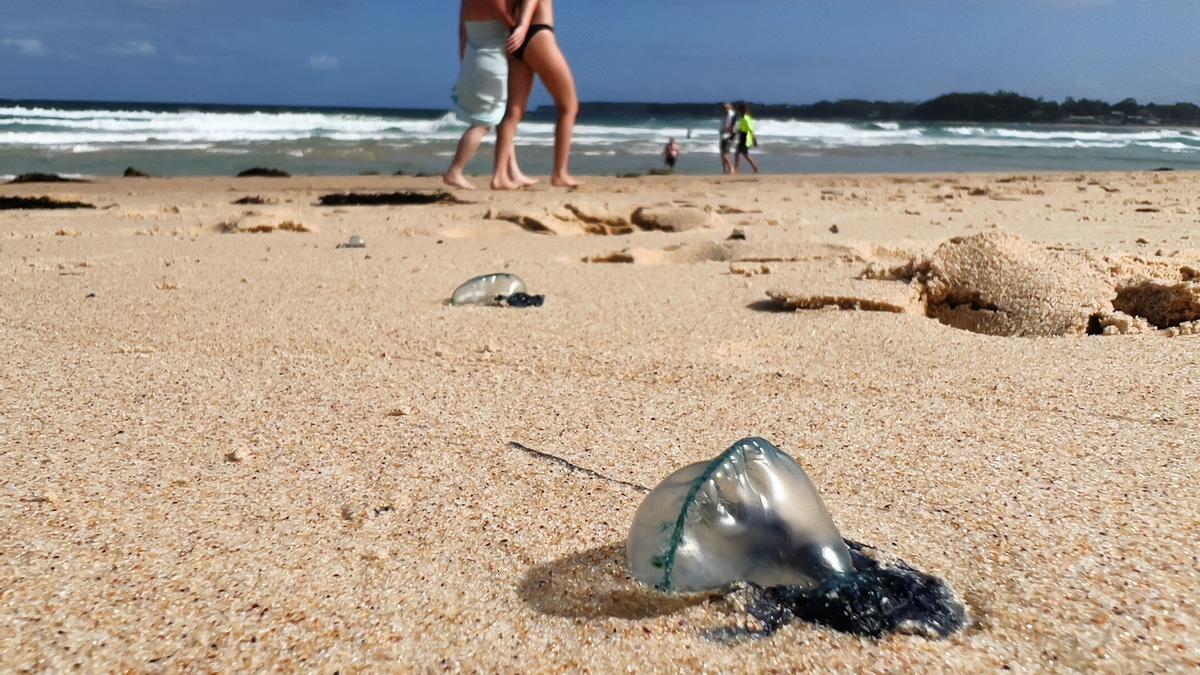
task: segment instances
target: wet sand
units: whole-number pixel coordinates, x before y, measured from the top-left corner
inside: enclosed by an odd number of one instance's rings
[[[97,210],[0,211],[0,582],[0,665],[7,670],[467,670],[534,672],[565,670],[1033,670],[1182,671],[1200,667],[1199,559],[1200,336],[1129,320],[1107,335],[1017,337],[971,332],[938,321],[954,313],[1007,311],[1003,302],[1041,302],[1040,283],[1058,290],[1031,322],[1082,305],[1084,334],[1119,286],[1141,279],[1180,290],[1168,298],[1186,318],[1200,260],[1200,175],[1190,173],[594,179],[580,192],[458,193],[463,203],[376,207],[316,207],[324,193],[439,189],[435,178],[111,179],[89,184],[0,186],[0,195],[89,201]],[[637,585],[624,569],[624,537],[643,494],[619,481],[650,487],[681,465],[711,457],[745,435],[762,435],[795,457],[813,478],[842,533],[946,579],[971,608],[973,626],[945,642],[907,636],[868,641],[799,622],[764,640],[727,640],[748,618],[722,597],[667,598]],[[990,232],[1020,237],[999,255],[1032,263],[992,300],[955,270],[943,244]],[[541,309],[449,308],[443,301],[469,276],[512,271],[548,301]],[[935,273],[917,278],[866,272],[916,266],[933,256]],[[611,482],[509,446],[513,441],[616,480]],[[930,303],[946,287],[955,298],[946,312]],[[336,249],[357,233],[366,249]],[[251,195],[273,203],[233,205]]]

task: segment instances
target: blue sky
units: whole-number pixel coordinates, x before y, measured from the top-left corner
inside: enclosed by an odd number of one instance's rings
[[[842,97],[918,100],[949,91],[1007,89],[1058,99],[1067,96],[1169,102],[1200,99],[1200,4],[1193,0],[557,0],[559,33],[586,100],[706,101],[743,98],[771,102],[803,102]],[[33,98],[334,105],[443,107],[456,72],[456,0],[0,0],[0,98]]]

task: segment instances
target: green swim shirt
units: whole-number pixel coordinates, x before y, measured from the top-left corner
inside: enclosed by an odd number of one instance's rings
[[[742,116],[739,126],[739,132],[747,134],[747,147],[753,147],[757,146],[756,129],[754,118],[748,114]]]

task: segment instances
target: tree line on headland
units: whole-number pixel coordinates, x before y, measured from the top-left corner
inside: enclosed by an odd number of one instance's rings
[[[894,102],[847,99],[802,105],[753,104],[756,114],[763,117],[822,120],[946,122],[1063,123],[1077,124],[1200,125],[1200,106],[1192,103],[1158,104],[1143,104],[1130,97],[1114,104],[1099,100],[1067,98],[1061,102],[1030,98],[1013,92],[1000,91],[995,93],[951,93],[923,102]],[[589,118],[638,117],[708,117],[720,109],[720,103],[639,103],[587,102],[582,105],[582,115]]]

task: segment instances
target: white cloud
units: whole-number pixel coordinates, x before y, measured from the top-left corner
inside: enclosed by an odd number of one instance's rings
[[[323,54],[309,58],[308,65],[313,69],[326,71],[335,70],[340,67],[340,61],[335,57]]]
[[[43,43],[39,39],[25,38],[3,38],[0,42],[0,46],[26,56],[38,56],[47,54],[48,51]]]
[[[121,56],[140,57],[151,57],[156,56],[158,52],[155,45],[146,41],[128,41],[117,45],[111,46],[105,50],[108,53]]]

